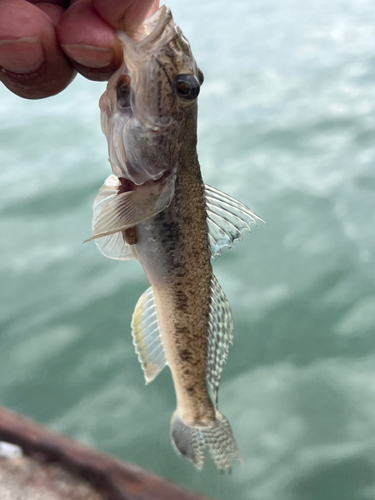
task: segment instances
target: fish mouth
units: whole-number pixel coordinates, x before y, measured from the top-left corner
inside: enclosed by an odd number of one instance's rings
[[[149,78],[148,62],[152,54],[160,52],[167,43],[178,33],[178,29],[173,20],[171,11],[168,6],[163,5],[155,13],[145,20],[135,34],[131,37],[122,31],[117,31],[116,34],[121,43],[123,51],[123,67],[120,68],[120,74],[126,74],[130,76],[130,84],[132,88],[131,107],[132,112],[131,117],[135,118],[141,125],[147,128],[149,133],[159,134],[167,131],[174,122],[173,117],[157,116],[153,116],[148,107],[144,103],[145,98],[142,92],[147,92],[148,88],[139,90],[143,83],[139,82],[141,72],[146,73]]]
[[[171,10],[166,6],[164,5],[157,10],[154,14],[147,18],[134,34],[133,34],[131,38],[122,31],[118,31],[116,34],[119,39],[125,43],[132,45],[137,44],[137,49],[141,49],[143,46],[155,44],[162,36],[166,27],[172,18]]]
[[[164,5],[159,9],[151,16],[145,20],[141,27],[141,33],[139,33],[137,40],[140,46],[144,43],[154,43],[161,36],[172,17],[171,10],[166,6]]]

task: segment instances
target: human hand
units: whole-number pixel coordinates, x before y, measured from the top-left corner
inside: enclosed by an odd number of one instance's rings
[[[19,96],[30,99],[37,99],[52,96],[64,90],[74,78],[77,71],[89,79],[99,81],[107,80],[122,62],[122,52],[121,47],[115,35],[114,29],[124,29],[129,35],[152,13],[158,8],[159,0],[46,0],[42,2],[35,0],[0,0],[0,79],[7,88]]]

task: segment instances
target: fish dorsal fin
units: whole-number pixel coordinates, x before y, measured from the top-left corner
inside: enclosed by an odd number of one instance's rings
[[[228,301],[216,277],[213,275],[211,282],[211,298],[209,318],[208,353],[207,370],[206,374],[207,382],[211,390],[216,406],[218,401],[218,390],[222,371],[228,356],[229,348],[233,341],[233,330],[234,328],[231,309]]]
[[[132,326],[133,343],[144,373],[145,379],[147,384],[154,380],[167,364],[166,356],[158,322],[157,313],[152,287],[149,287],[142,295],[138,301],[133,314],[131,326]]]
[[[134,250],[131,245],[127,244],[121,231],[107,236],[96,239],[95,242],[98,248],[102,254],[109,258],[119,260],[129,260],[135,258]],[[94,229],[100,214],[107,204],[117,196],[120,185],[119,179],[115,176],[111,175],[106,180],[96,197],[93,206],[93,212],[92,229]]]
[[[116,233],[135,226],[162,211],[171,203],[174,194],[175,174],[173,173],[154,181],[149,181],[139,186],[133,191],[128,191],[118,194],[105,203],[98,212],[92,235],[87,241]]]
[[[249,209],[247,206],[226,194],[210,186],[205,185],[206,205],[209,234],[209,239],[212,259],[218,254],[220,257],[222,248],[226,246],[230,248],[234,245],[235,240],[242,240],[244,230],[251,230],[251,224],[256,224],[258,220],[262,221],[262,219]]]

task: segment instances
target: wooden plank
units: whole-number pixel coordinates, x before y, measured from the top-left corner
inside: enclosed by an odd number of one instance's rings
[[[44,426],[38,424],[3,407],[0,407],[0,441],[11,443],[20,447],[24,455],[29,457],[48,473],[49,467],[56,465],[74,477],[88,483],[94,490],[108,500],[210,500],[206,497],[189,492],[136,466],[123,462],[118,459],[84,445],[48,429]],[[0,485],[0,498],[3,498]]]

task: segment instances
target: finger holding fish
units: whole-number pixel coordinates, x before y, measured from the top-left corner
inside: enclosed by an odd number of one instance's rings
[[[154,12],[158,5],[158,1],[150,0],[117,0],[109,2],[105,0],[79,0],[71,3],[70,8],[65,12],[57,26],[57,34],[59,42],[74,67],[87,78],[98,81],[107,80],[122,63],[122,50],[114,31],[120,28],[131,33],[141,24],[143,20]]]
[[[40,99],[54,95],[65,89],[73,80],[77,71],[89,79],[100,81],[107,80],[122,63],[122,51],[121,46],[115,34],[115,30],[121,28],[132,34],[146,17],[152,14],[158,7],[158,0],[114,0],[110,2],[106,0],[82,0],[74,1],[52,0],[43,2],[20,0],[0,0],[0,80],[11,92],[28,99]]]

